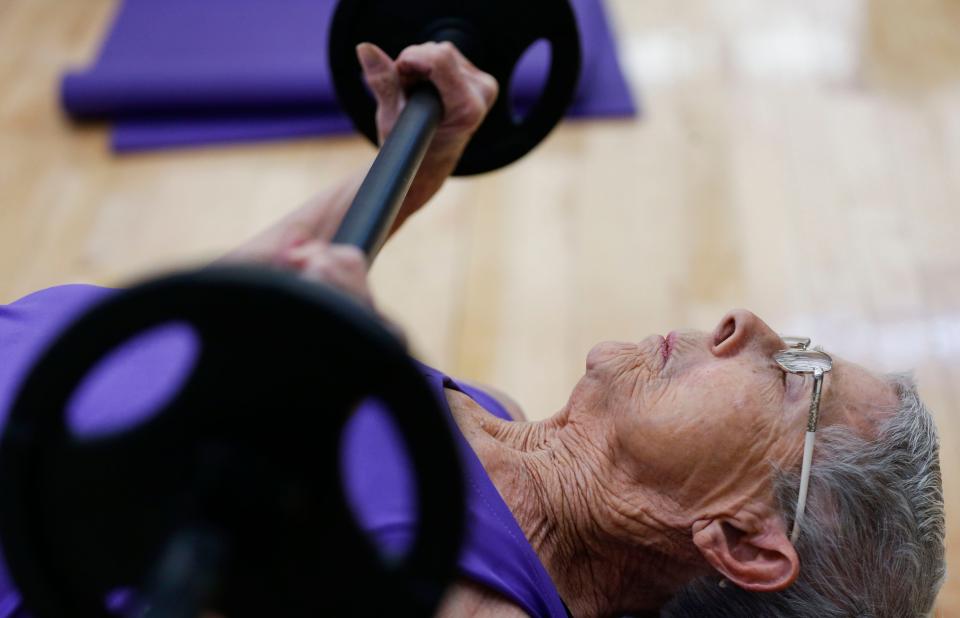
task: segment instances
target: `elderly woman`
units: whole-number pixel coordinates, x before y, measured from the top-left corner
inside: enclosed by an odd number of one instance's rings
[[[921,616],[930,611],[944,574],[944,519],[936,431],[909,378],[882,375],[781,337],[750,311],[734,310],[721,317],[713,332],[680,331],[635,342],[604,342],[589,351],[585,372],[562,409],[545,421],[529,422],[509,400],[425,369],[461,432],[467,450],[469,531],[460,564],[461,576],[439,612],[445,616],[619,616],[624,614],[679,616]],[[368,44],[357,49],[368,81],[379,101],[378,121],[382,133],[388,132],[404,103],[403,88],[416,79],[430,79],[439,87],[446,111],[443,123],[401,212],[398,224],[415,212],[441,185],[497,95],[497,84],[445,44],[410,47],[395,61]],[[272,263],[337,286],[370,303],[364,259],[355,249],[328,245],[359,181],[359,175],[310,203],[227,258]],[[0,411],[8,408],[15,384],[43,342],[93,295],[76,285],[34,295],[0,311],[0,337],[13,361],[0,368]],[[349,480],[368,529],[386,546],[391,542],[374,521],[390,510],[391,465],[381,463]],[[356,440],[381,440],[385,461],[395,449],[386,430],[362,420]],[[15,595],[7,584],[2,607],[15,607]]]

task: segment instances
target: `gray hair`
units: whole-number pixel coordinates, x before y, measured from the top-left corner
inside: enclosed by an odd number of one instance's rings
[[[802,565],[797,582],[783,591],[767,593],[747,592],[732,584],[721,586],[717,577],[702,577],[688,584],[663,609],[660,615],[673,618],[720,616],[842,618],[854,616],[868,618],[925,616],[930,613],[945,575],[944,541],[945,527],[938,438],[932,416],[920,399],[910,376],[895,374],[888,379],[899,390],[900,408],[882,425],[875,440],[866,441],[844,426],[830,426],[818,433],[805,518],[796,548]],[[799,472],[795,470],[775,472],[775,494],[789,530],[799,485]]]

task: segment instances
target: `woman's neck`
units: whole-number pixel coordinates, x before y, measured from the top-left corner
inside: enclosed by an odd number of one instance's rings
[[[454,418],[558,588],[560,594],[575,616],[604,616],[658,609],[680,585],[693,575],[680,554],[686,554],[683,534],[656,516],[651,502],[641,489],[618,479],[603,440],[602,428],[585,426],[571,419],[570,410],[564,410],[549,419],[537,422],[506,422],[490,414],[464,394],[447,391]]]

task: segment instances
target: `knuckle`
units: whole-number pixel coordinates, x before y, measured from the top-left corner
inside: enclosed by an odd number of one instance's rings
[[[362,250],[358,247],[354,245],[342,245],[342,247],[344,254],[352,258],[355,258],[361,260],[363,259],[365,255]]]
[[[420,60],[423,56],[422,51],[414,48],[409,48],[400,54],[396,62],[396,67],[399,72],[408,72],[417,68],[420,64]]]
[[[487,73],[481,73],[481,84],[486,94],[491,95],[495,98],[499,91],[499,83],[493,76]]]
[[[340,257],[347,261],[359,260],[363,258],[363,253],[359,248],[353,245],[345,244],[339,244],[334,247],[334,252]]]
[[[342,246],[337,248],[337,258],[341,265],[353,273],[358,272],[362,272],[366,264],[366,259],[362,251],[356,247],[352,246]]]
[[[445,68],[460,71],[460,65],[458,61],[456,48],[450,44],[449,51],[445,50],[437,56],[437,64]]]

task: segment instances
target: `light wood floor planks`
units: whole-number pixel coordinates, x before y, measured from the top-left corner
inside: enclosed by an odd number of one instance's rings
[[[941,428],[951,571],[939,603],[940,616],[960,616],[960,144],[960,7],[954,0],[609,0],[626,69],[646,112],[638,121],[570,123],[552,135],[542,147],[511,168],[472,181],[455,181],[385,249],[372,275],[381,308],[406,327],[422,358],[456,375],[498,385],[515,396],[535,418],[558,410],[581,372],[586,351],[601,338],[633,339],[679,327],[711,328],[727,308],[746,305],[782,331],[807,334],[837,353],[881,370],[914,369]],[[58,112],[57,80],[62,69],[91,60],[114,7],[113,0],[0,0],[0,304],[52,284],[82,281],[117,285],[143,273],[213,258],[263,227],[312,193],[370,160],[373,151],[357,139],[316,140],[112,157],[103,127],[72,128]]]

